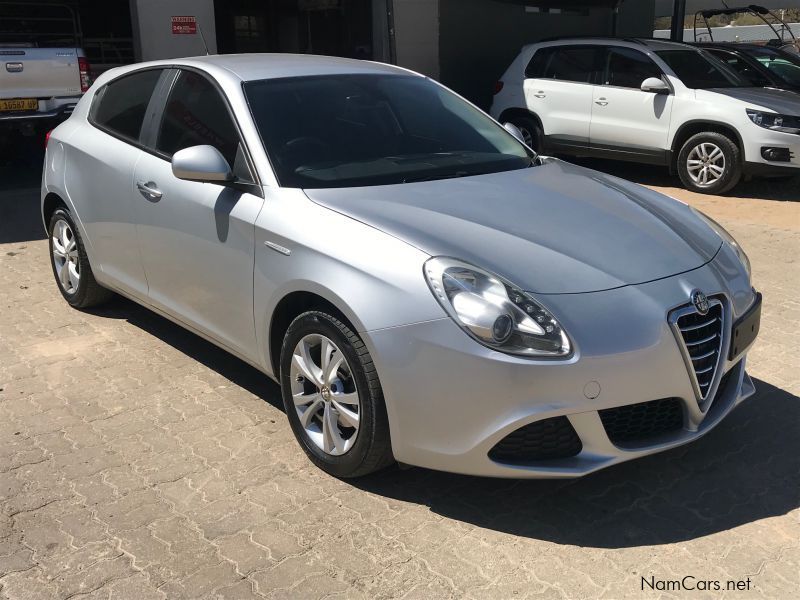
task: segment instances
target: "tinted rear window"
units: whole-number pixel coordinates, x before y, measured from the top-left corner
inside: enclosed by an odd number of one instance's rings
[[[148,70],[121,77],[107,84],[100,92],[93,111],[92,121],[97,125],[130,140],[138,142],[147,107],[162,70]]]

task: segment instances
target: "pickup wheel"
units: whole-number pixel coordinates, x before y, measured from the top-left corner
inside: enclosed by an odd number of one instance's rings
[[[701,132],[689,138],[682,147],[677,157],[677,172],[682,182],[687,189],[704,194],[723,194],[731,189],[740,181],[742,174],[741,153],[737,144],[727,136],[718,132]]]
[[[113,292],[99,285],[95,279],[81,238],[70,214],[65,208],[58,208],[51,216],[48,229],[52,269],[60,292],[67,302],[74,308],[87,308],[101,304],[113,297]]]
[[[519,115],[514,115],[507,120],[517,127],[520,131],[526,144],[536,152],[539,153],[542,151],[544,134],[542,129],[538,122],[535,118]]]

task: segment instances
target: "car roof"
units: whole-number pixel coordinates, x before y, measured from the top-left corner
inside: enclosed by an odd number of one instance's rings
[[[676,49],[695,49],[695,47],[683,42],[677,42],[665,39],[657,38],[627,38],[592,36],[572,36],[547,39],[539,42],[528,45],[525,49],[530,48],[538,47],[542,45],[593,44],[604,45],[618,45],[627,47],[644,48],[654,51]]]
[[[384,74],[409,75],[410,71],[394,66],[376,62],[318,55],[267,53],[253,53],[249,54],[226,54],[202,56],[153,62],[152,66],[181,65],[199,67],[208,71],[208,67],[223,69],[242,81],[304,76],[347,74]]]

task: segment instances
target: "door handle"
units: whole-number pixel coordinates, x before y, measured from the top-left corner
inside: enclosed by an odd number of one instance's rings
[[[155,201],[160,200],[163,194],[162,193],[154,182],[151,181],[146,183],[142,182],[137,182],[136,185],[138,190],[147,198]]]
[[[546,96],[547,95],[543,92],[545,91],[539,91],[533,95],[535,96],[533,97],[540,98],[545,98]]]
[[[597,100],[596,99],[595,103],[601,106],[605,106],[608,105],[608,101],[604,98],[601,98]]]

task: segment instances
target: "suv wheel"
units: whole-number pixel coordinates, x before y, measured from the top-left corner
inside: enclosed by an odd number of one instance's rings
[[[526,144],[536,152],[538,153],[542,152],[543,142],[543,131],[537,120],[531,117],[521,116],[516,115],[507,120],[517,127],[520,131]]]
[[[95,279],[81,239],[70,213],[63,208],[59,208],[52,215],[49,224],[49,241],[52,269],[61,294],[73,308],[88,308],[105,302],[113,296],[113,292],[99,285]]]
[[[286,412],[296,438],[305,452],[316,465],[333,476],[343,478],[362,476],[386,467],[393,462],[388,421],[382,391],[375,367],[367,349],[358,335],[336,317],[323,312],[311,311],[298,316],[290,325],[283,342],[280,361],[282,395]]]
[[[682,182],[686,188],[697,192],[709,194],[721,194],[727,192],[737,184],[741,178],[741,153],[736,143],[724,134],[716,132],[702,132],[691,137],[685,142],[678,155],[677,164],[677,171]]]

